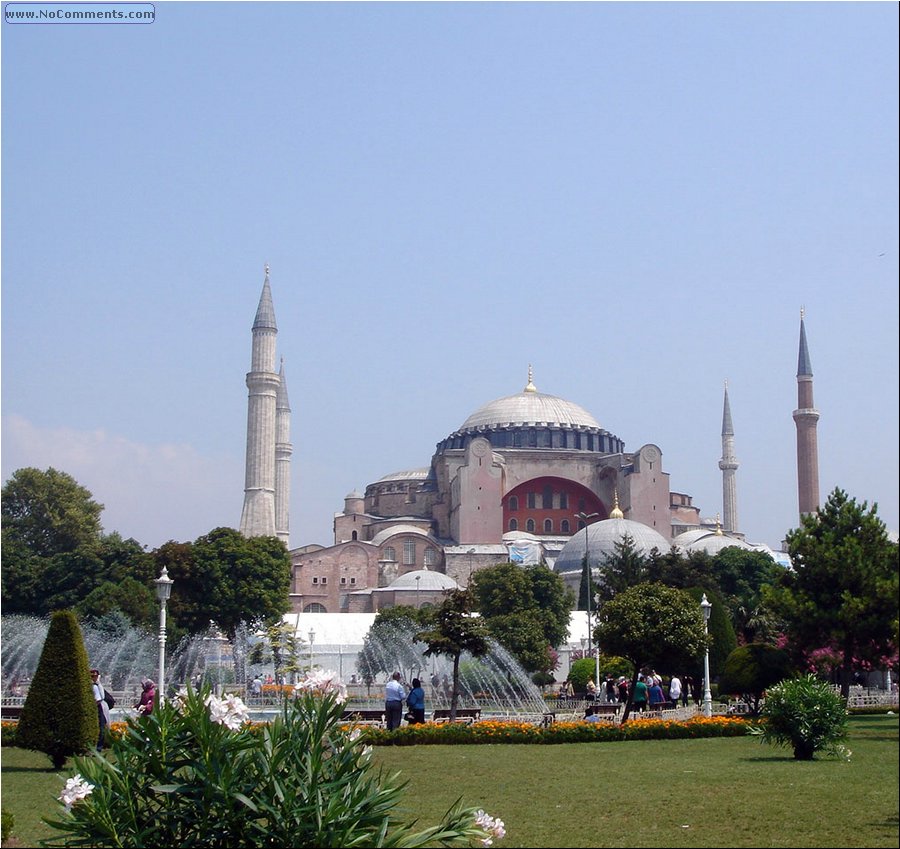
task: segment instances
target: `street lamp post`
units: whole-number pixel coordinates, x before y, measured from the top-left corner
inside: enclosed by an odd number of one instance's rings
[[[585,552],[584,559],[587,575],[586,604],[588,631],[588,636],[587,640],[588,650],[592,652],[591,615],[591,571],[588,556],[588,533],[587,529],[589,520],[599,517],[599,513],[594,513],[588,514],[582,511],[575,515],[575,518],[579,520],[584,524],[585,540]]]
[[[705,717],[711,717],[712,711],[712,698],[710,686],[709,653],[709,646],[707,641],[704,658],[704,693],[702,710]],[[708,636],[708,621],[710,616],[712,605],[708,600],[705,592],[700,603],[704,620],[704,633]]]
[[[420,586],[421,575],[415,575],[416,589],[416,609],[420,609],[420,598],[419,594]]]
[[[165,694],[165,651],[166,629],[166,603],[170,597],[173,581],[168,575],[167,569],[164,565],[159,578],[155,580],[157,598],[160,602],[159,637],[158,684],[158,700],[161,704]]]
[[[598,643],[595,652],[595,666],[597,693],[599,702],[600,685],[601,687],[600,676],[600,647]],[[597,614],[597,618],[599,619],[600,598],[599,592],[594,598],[595,604],[595,610]]]
[[[466,586],[468,587],[469,582],[471,581],[473,565],[472,562],[473,555],[475,554],[475,548],[470,548],[467,552],[468,562],[468,566]]]
[[[313,667],[313,658],[314,660],[313,648],[315,636],[315,631],[311,627],[308,633],[310,648],[310,671]]]

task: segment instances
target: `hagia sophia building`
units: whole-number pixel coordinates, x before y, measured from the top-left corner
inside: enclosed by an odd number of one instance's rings
[[[335,514],[333,545],[289,546],[290,468],[290,407],[283,365],[275,372],[277,327],[267,268],[252,331],[251,369],[246,379],[249,392],[244,504],[239,529],[245,536],[276,535],[289,547],[292,566],[290,595],[294,613],[369,613],[398,604],[424,605],[438,601],[445,591],[466,585],[475,570],[505,562],[545,562],[578,592],[585,550],[594,570],[627,534],[638,551],[703,550],[713,554],[727,546],[765,551],[784,564],[787,555],[746,541],[738,526],[734,433],[726,385],[723,405],[721,472],[724,486],[721,519],[704,521],[689,495],[672,489],[659,446],[648,443],[629,453],[622,439],[602,427],[591,413],[575,403],[537,390],[530,365],[524,389],[483,405],[438,443],[428,466],[388,474],[345,497],[342,512]],[[801,313],[796,423],[800,514],[816,511],[819,502],[816,427],[819,413],[813,406],[812,373]]]

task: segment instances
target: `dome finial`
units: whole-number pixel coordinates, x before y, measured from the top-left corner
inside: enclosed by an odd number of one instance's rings
[[[624,519],[624,515],[622,511],[619,506],[617,488],[614,491],[614,505],[613,509],[610,513],[610,519]]]
[[[724,536],[722,529],[721,524],[721,518],[719,513],[717,513],[716,518],[716,530],[715,532],[717,536]]]
[[[528,381],[526,386],[524,392],[532,393],[536,393],[537,390],[533,382],[533,366],[529,363],[528,370]]]

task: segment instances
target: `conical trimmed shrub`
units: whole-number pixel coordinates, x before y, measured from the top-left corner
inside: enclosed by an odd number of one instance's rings
[[[38,664],[22,711],[17,734],[19,746],[48,754],[55,768],[61,768],[70,756],[87,752],[95,745],[99,734],[99,723],[96,703],[93,697],[87,655],[77,618],[72,611],[59,611],[52,615],[51,622]]]

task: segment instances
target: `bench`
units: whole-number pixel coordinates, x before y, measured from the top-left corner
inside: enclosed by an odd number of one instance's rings
[[[470,724],[480,720],[481,712],[481,708],[457,708],[455,721]],[[432,713],[431,722],[449,722],[451,713],[450,709],[435,709]]]
[[[0,711],[1,715],[0,716],[3,720],[17,720],[21,717],[22,709],[22,705],[3,705]]]
[[[589,707],[593,707],[595,715],[607,716],[610,715],[616,715],[619,711],[621,705],[617,704],[599,703],[597,704],[589,705]]]
[[[383,725],[385,722],[385,713],[383,709],[349,709],[342,712],[341,720],[347,722],[354,722],[362,724],[372,724]]]

